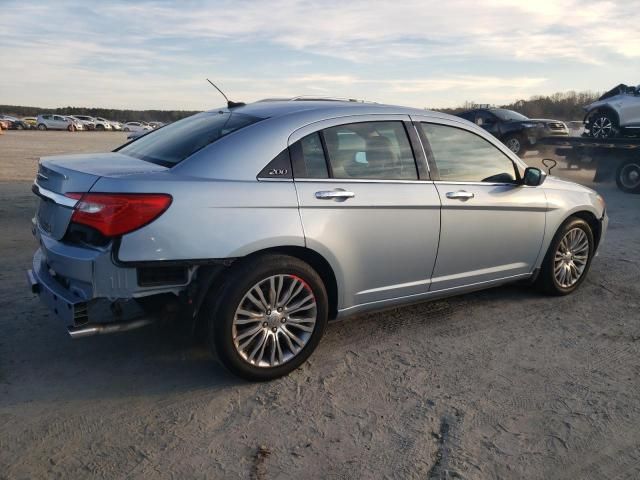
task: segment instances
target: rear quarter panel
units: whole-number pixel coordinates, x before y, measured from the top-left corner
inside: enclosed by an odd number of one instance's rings
[[[304,246],[304,239],[293,182],[225,181],[178,176],[170,172],[138,177],[134,176],[123,178],[101,178],[91,190],[95,192],[169,193],[174,198],[168,210],[150,224],[122,237],[117,255],[118,260],[124,262],[217,259],[245,256],[258,250],[279,246]]]

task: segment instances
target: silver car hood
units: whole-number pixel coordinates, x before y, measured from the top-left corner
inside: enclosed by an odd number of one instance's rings
[[[594,194],[598,193],[593,190],[580,184],[561,179],[557,177],[551,175],[547,177],[542,185],[542,188],[547,189],[581,192],[583,193]]]

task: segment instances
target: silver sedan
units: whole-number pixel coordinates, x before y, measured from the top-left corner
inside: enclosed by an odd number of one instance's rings
[[[607,228],[604,199],[590,189],[549,176],[526,164],[486,131],[460,118],[422,110],[349,101],[290,100],[238,105],[198,114],[151,132],[110,153],[42,157],[33,190],[41,199],[33,228],[39,244],[29,275],[32,288],[75,338],[136,328],[172,315],[187,328],[206,337],[226,368],[247,379],[264,380],[284,375],[301,365],[318,345],[328,321],[385,308],[445,297],[525,279],[550,295],[566,295],[576,290],[585,278]]]

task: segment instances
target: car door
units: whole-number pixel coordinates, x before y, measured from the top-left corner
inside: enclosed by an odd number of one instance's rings
[[[337,277],[339,310],[346,311],[364,304],[382,304],[391,300],[427,293],[437,251],[440,219],[440,201],[433,182],[429,180],[424,155],[411,146],[408,133],[417,141],[417,135],[407,116],[369,116],[329,120],[303,128],[292,135],[290,141],[295,183],[299,200],[299,209],[307,246],[321,254],[330,262]]]
[[[54,128],[57,129],[66,129],[68,126],[68,122],[64,117],[56,115],[54,115],[53,118]]]
[[[544,234],[547,203],[543,189],[521,185],[518,181],[524,169],[501,144],[483,132],[469,129],[459,121],[434,120],[420,120],[419,130],[429,157],[431,172],[442,203],[440,244],[431,284],[431,291],[444,290],[529,275],[533,270],[540,252]]]

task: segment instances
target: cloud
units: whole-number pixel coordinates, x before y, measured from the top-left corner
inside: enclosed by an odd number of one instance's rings
[[[203,79],[210,74],[232,92],[233,98],[245,100],[304,94],[365,98],[388,103],[447,106],[469,99],[494,103],[567,88],[603,88],[610,84],[637,79],[618,78],[635,71],[633,66],[640,57],[640,36],[637,30],[640,13],[634,1],[553,0],[487,0],[483,2],[457,0],[351,1],[326,0],[321,2],[287,0],[261,1],[236,0],[163,2],[108,2],[97,5],[85,1],[41,2],[34,0],[27,3],[15,1],[4,2],[0,16],[0,63],[3,73],[0,79],[0,103],[38,104],[46,107],[64,104],[144,108],[206,108],[215,96]]]
[[[384,55],[413,58],[454,55],[512,55],[515,49],[517,58],[538,59],[571,58],[590,63],[600,63],[607,55],[615,54],[633,58],[640,57],[640,48],[637,30],[638,11],[633,2],[590,1],[580,0],[522,2],[518,0],[492,0],[481,2],[458,0],[442,1],[406,0],[400,5],[396,2],[344,1],[305,2],[286,0],[263,2],[232,1],[224,0],[209,8],[173,8],[164,3],[145,5],[105,5],[100,7],[100,12],[114,18],[134,18],[155,35],[169,37],[177,35],[199,38],[231,38],[238,41],[266,40],[293,49],[354,61],[368,62],[378,60]]]

